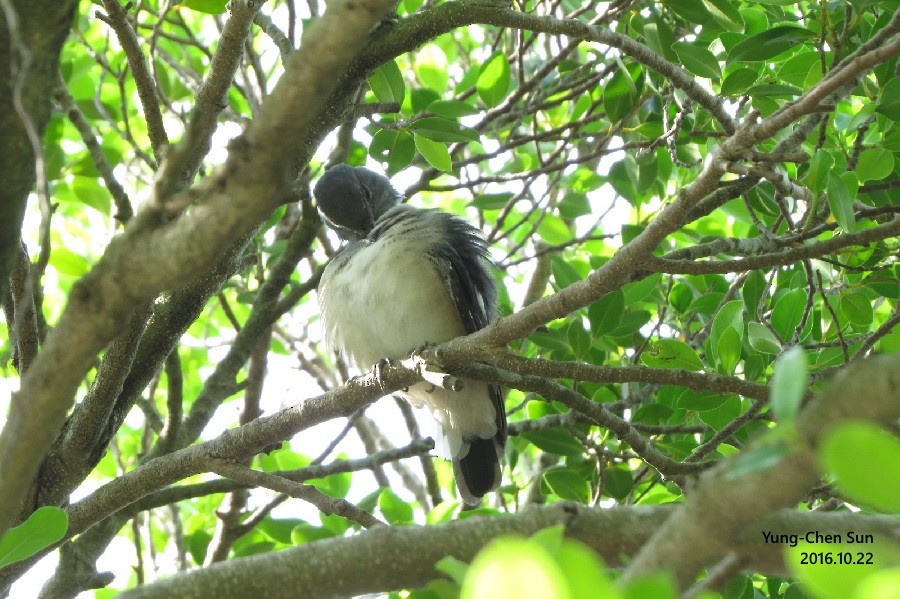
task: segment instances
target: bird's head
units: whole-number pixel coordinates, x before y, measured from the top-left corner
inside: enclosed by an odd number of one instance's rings
[[[365,238],[373,228],[377,220],[388,210],[400,202],[400,196],[387,178],[363,167],[352,167],[342,163],[325,172],[315,185],[313,192],[324,220],[342,239],[354,241]]]

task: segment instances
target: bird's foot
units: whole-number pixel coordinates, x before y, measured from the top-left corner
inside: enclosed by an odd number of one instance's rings
[[[374,375],[377,383],[385,395],[390,392],[387,387],[384,381],[383,374],[384,369],[400,365],[398,362],[389,358],[382,358],[374,365]],[[409,388],[403,388],[402,391],[406,392]]]
[[[428,349],[436,346],[437,345],[428,341],[426,341],[420,345],[416,347],[410,352],[409,357],[420,357],[423,352]]]

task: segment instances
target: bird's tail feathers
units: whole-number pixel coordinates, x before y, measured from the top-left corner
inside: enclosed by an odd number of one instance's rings
[[[462,498],[467,505],[478,505],[485,494],[499,487],[501,480],[500,458],[503,450],[497,441],[496,437],[487,439],[475,437],[464,441],[462,449],[459,454],[452,459],[453,467],[458,489]]]

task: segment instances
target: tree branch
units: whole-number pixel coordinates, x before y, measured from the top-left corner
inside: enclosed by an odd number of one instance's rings
[[[635,553],[679,506],[666,506],[595,509],[568,503],[558,503],[550,506],[537,506],[503,517],[475,517],[435,526],[379,527],[354,536],[323,540],[278,552],[238,559],[170,577],[122,594],[127,599],[161,599],[175,595],[185,598],[265,596],[270,599],[296,599],[321,597],[325,588],[330,596],[350,596],[421,587],[444,575],[434,568],[435,562],[448,555],[469,562],[483,546],[496,537],[510,534],[528,536],[549,526],[564,525],[566,536],[581,541],[599,553],[609,566],[618,566]],[[853,531],[897,537],[900,528],[894,518],[843,513],[797,513],[783,510],[760,522],[744,527],[736,542],[746,570],[782,576],[787,574],[781,545],[763,543],[762,531],[776,531],[803,535],[812,529],[823,533]]]

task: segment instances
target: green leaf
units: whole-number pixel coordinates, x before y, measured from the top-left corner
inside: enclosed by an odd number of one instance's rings
[[[728,54],[727,63],[761,61],[770,59],[793,48],[801,42],[815,36],[814,32],[801,27],[790,25],[777,26],[752,36],[736,44]]]
[[[744,28],[744,21],[738,9],[728,0],[703,0],[704,6],[714,18],[724,29],[735,32],[743,32]]]
[[[806,174],[805,181],[808,187],[814,192],[820,192],[824,190],[828,174],[831,172],[834,162],[832,155],[827,151],[820,148],[816,152],[810,161],[808,170]]]
[[[201,565],[205,562],[205,558],[209,545],[212,540],[212,535],[205,530],[201,529],[190,534],[186,539],[189,552],[197,565]]]
[[[288,544],[292,544],[292,532],[295,527],[304,523],[304,521],[295,518],[291,519],[279,519],[267,517],[259,524],[258,529],[270,539],[279,543]]]
[[[599,300],[590,305],[588,309],[588,316],[591,326],[591,332],[594,337],[598,337],[609,333],[616,329],[622,320],[624,314],[625,304],[625,295],[620,289],[605,295]]]
[[[81,176],[73,176],[71,182],[72,192],[77,199],[87,205],[95,209],[105,216],[109,216],[111,209],[111,196],[107,189],[101,184],[99,179],[95,177]]]
[[[469,115],[478,114],[478,109],[465,102],[454,100],[437,100],[428,105],[427,110],[435,115],[449,119],[455,119]]]
[[[846,131],[857,131],[876,111],[878,105],[871,103],[867,103],[860,108],[853,116],[847,124]]]
[[[435,569],[448,575],[457,584],[461,585],[469,568],[469,564],[458,559],[450,555],[440,559],[435,565]]]
[[[720,394],[708,391],[698,391],[688,390],[678,397],[677,407],[681,409],[693,411],[702,412],[718,409],[728,400],[736,396],[729,394]]]
[[[667,0],[666,5],[672,9],[679,16],[691,23],[699,25],[705,25],[712,17],[704,7],[703,3],[696,0]]]
[[[584,359],[585,355],[591,346],[591,338],[582,325],[580,319],[571,322],[567,328],[567,337],[569,344],[576,359],[580,360]]]
[[[630,580],[624,587],[624,595],[625,599],[676,599],[682,595],[676,589],[671,574],[664,572],[658,572],[648,576]],[[701,594],[697,596],[706,599],[710,599],[710,594]]]
[[[209,14],[224,14],[228,0],[182,0],[178,3],[183,6],[192,10]]]
[[[352,480],[352,473],[347,472],[330,475],[322,479],[315,479],[310,481],[309,484],[313,485],[320,491],[333,497],[344,498],[349,491]]]
[[[628,157],[627,157],[611,166],[608,174],[609,182],[615,191],[631,203],[634,204],[637,196],[636,183],[627,166]],[[607,87],[605,97],[610,93]],[[622,242],[627,243],[624,237]],[[625,229],[626,224],[623,228],[623,234]],[[609,106],[606,111],[609,113]]]
[[[420,113],[426,110],[434,102],[440,100],[440,95],[434,89],[414,87],[406,97],[402,109],[403,113],[407,115],[412,115]]]
[[[378,507],[385,519],[392,525],[408,523],[413,522],[413,510],[412,506],[403,500],[390,489],[386,488],[381,491],[378,500]]]
[[[777,358],[771,382],[770,402],[776,414],[782,422],[788,423],[793,422],[808,388],[808,365],[806,353],[801,347],[795,346],[788,349]]]
[[[581,442],[574,437],[571,433],[564,429],[555,427],[545,429],[521,434],[526,439],[545,452],[552,453],[558,455],[581,455],[584,451],[584,447]]]
[[[547,243],[551,245],[559,245],[564,244],[572,239],[573,235],[567,224],[559,217],[553,214],[547,213],[543,217],[537,229],[538,235]]]
[[[641,355],[641,362],[648,366],[669,369],[683,369],[693,371],[701,370],[703,365],[696,353],[690,346],[678,340],[669,338],[664,338],[656,341],[646,350]]]
[[[580,216],[591,214],[591,207],[587,195],[582,193],[568,193],[563,198],[558,205],[558,209],[560,216],[566,219],[574,219]]]
[[[805,86],[812,70],[815,69],[821,72],[819,53],[811,50],[803,50],[798,52],[782,63],[778,71],[778,79],[785,83],[801,86]]]
[[[393,102],[402,103],[405,95],[405,85],[402,74],[395,60],[390,60],[376,69],[368,79],[369,85],[378,100],[385,103]]]
[[[900,441],[872,423],[860,421],[843,423],[827,433],[820,446],[819,454],[821,463],[826,470],[836,475],[839,488],[850,497],[886,513],[900,513],[900,497],[896,484],[900,479]]]
[[[56,246],[51,253],[50,265],[62,274],[79,277],[90,271],[90,265],[85,257],[62,246]]]
[[[610,120],[614,122],[621,120],[630,112],[634,104],[634,83],[626,70],[620,67],[614,73],[607,83],[603,88],[604,95],[603,96],[604,107]],[[609,175],[612,176],[612,170]]]
[[[619,325],[609,333],[609,337],[620,337],[633,334],[639,331],[650,320],[652,316],[650,312],[646,310],[636,310],[625,313]]]
[[[692,73],[701,77],[712,79],[721,79],[721,70],[715,57],[708,49],[686,42],[676,42],[673,47],[684,67]]]
[[[415,13],[418,9],[424,2],[424,0],[402,0],[399,7],[402,7],[403,14],[408,15]],[[400,12],[398,7],[398,13]]]
[[[555,468],[545,472],[543,476],[544,481],[554,494],[563,499],[574,501],[586,504],[590,502],[591,498],[591,489],[589,483],[573,470],[568,468]]]
[[[749,67],[742,67],[735,70],[728,74],[722,82],[720,89],[720,94],[728,96],[733,96],[741,94],[756,82],[758,75],[757,70]]]
[[[446,53],[435,43],[428,43],[415,53],[415,72],[424,86],[437,92],[437,98],[447,90],[448,82],[448,63]]]
[[[0,568],[28,558],[62,539],[68,529],[68,517],[66,511],[54,506],[43,506],[34,511],[22,524],[7,530],[0,540]]]
[[[843,229],[848,232],[854,232],[856,229],[856,223],[852,200],[847,186],[839,175],[833,172],[829,172],[827,178],[827,186],[828,204],[832,214]]]
[[[555,281],[560,289],[564,288],[578,281],[582,280],[581,274],[568,262],[554,256],[551,260],[553,277]]]
[[[839,176],[844,183],[848,191],[851,201],[856,200],[859,187],[859,182],[856,173],[849,171],[840,174]]]
[[[452,170],[452,160],[448,149],[445,144],[428,139],[417,134],[413,134],[415,145],[418,150],[428,163],[437,169],[446,172]]]
[[[662,279],[661,273],[654,273],[634,282],[623,285],[621,289],[624,294],[625,303],[630,306],[636,303],[644,300],[653,293]]]
[[[728,375],[733,375],[736,367],[740,360],[742,336],[734,327],[729,326],[723,333],[716,344],[716,348],[717,358],[722,367],[722,371]],[[742,305],[744,302],[737,302]]]
[[[767,285],[764,275],[759,271],[752,271],[743,284],[742,290],[746,313],[755,317],[759,303],[762,297],[763,292]],[[751,316],[750,321],[755,320]]]
[[[771,323],[773,327],[782,339],[790,340],[802,319],[803,312],[806,308],[807,296],[806,291],[802,289],[795,289],[783,295],[776,303],[771,314]]]
[[[741,401],[737,396],[727,395],[724,402],[716,409],[698,412],[698,416],[702,422],[707,424],[717,431],[721,430],[741,414]]]
[[[893,78],[886,83],[882,92],[880,102],[879,100],[877,111],[893,121],[900,121],[900,78]]]
[[[461,125],[457,122],[439,117],[427,117],[415,121],[408,126],[408,129],[418,135],[434,141],[443,142],[458,142],[479,141],[480,137],[478,132],[473,129]]]
[[[855,172],[860,182],[883,179],[892,173],[894,169],[894,158],[892,153],[882,148],[871,148],[861,152]]]
[[[774,355],[781,353],[782,348],[776,336],[765,326],[757,322],[748,322],[748,340],[751,347],[755,350],[762,353]]]
[[[672,47],[676,40],[671,29],[664,20],[656,18],[653,22],[644,22],[643,33],[646,44],[651,49],[671,62],[677,62],[677,56]]]
[[[471,203],[471,205],[482,210],[499,210],[505,207],[507,203],[514,195],[510,192],[502,192],[504,193],[486,194],[482,194],[476,197]]]
[[[411,163],[415,155],[415,145],[412,135],[405,131],[398,131],[390,129],[381,129],[374,135],[368,149],[370,157],[378,161],[387,164],[387,170],[389,174],[397,173]]]
[[[623,501],[631,492],[634,486],[634,479],[631,472],[627,469],[623,468],[609,467],[604,470],[604,477],[605,485],[604,490],[607,495]]]
[[[841,294],[840,299],[840,305],[841,311],[848,320],[855,325],[868,326],[872,324],[874,317],[874,312],[871,302],[865,294],[857,292],[849,292]]]
[[[301,545],[306,543],[333,537],[335,536],[331,530],[323,526],[315,526],[307,522],[303,522],[294,528],[291,533],[291,541],[293,545]]]
[[[565,529],[565,525],[558,525],[550,526],[539,530],[529,537],[529,542],[533,542],[538,544],[552,555],[556,556],[562,547],[564,541]]]
[[[459,506],[458,501],[448,500],[444,500],[430,511],[426,516],[426,523],[430,525],[445,523],[453,520],[454,513]]]
[[[717,312],[710,330],[710,339],[713,344],[718,344],[722,336],[726,334],[727,329],[731,328],[738,334],[737,341],[739,346],[743,338],[744,324],[743,314],[744,308],[744,302],[740,300],[733,300],[723,305]]]
[[[324,514],[319,515],[322,524],[336,536],[344,534],[353,524],[351,521],[339,515],[335,514],[330,515]]]
[[[504,52],[496,52],[481,66],[476,85],[479,96],[487,107],[492,108],[500,104],[508,94],[510,83],[510,66]]]
[[[571,539],[566,539],[556,556],[556,561],[568,582],[569,588],[569,598],[574,599],[602,598],[611,599],[616,599],[620,597],[618,590],[612,582],[603,563],[595,552],[578,541]]]
[[[802,95],[803,91],[801,88],[792,85],[771,82],[753,86],[745,91],[746,95],[756,98],[763,97],[779,97],[790,98]]]
[[[473,560],[462,586],[460,599],[481,599],[488,597],[499,599],[509,599],[527,597],[540,597],[544,599],[571,599],[567,583],[561,570],[551,555],[537,543],[514,537],[501,537],[490,542]]]

